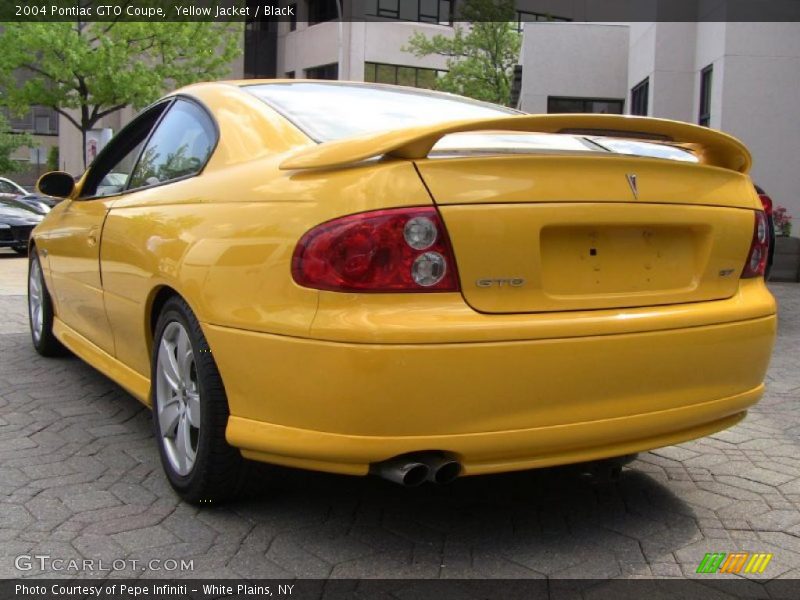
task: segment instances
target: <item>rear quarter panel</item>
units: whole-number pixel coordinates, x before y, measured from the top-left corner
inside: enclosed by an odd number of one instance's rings
[[[154,298],[162,287],[168,286],[185,298],[201,322],[247,330],[306,337],[317,309],[318,291],[297,286],[291,278],[291,260],[296,242],[309,228],[340,215],[393,206],[425,205],[432,203],[410,162],[389,162],[335,171],[295,174],[277,171],[275,160],[267,159],[209,170],[198,177],[131,194],[116,202],[107,218],[102,238],[101,259],[106,308],[117,345],[117,358],[144,376],[149,376],[151,338],[150,313]]]

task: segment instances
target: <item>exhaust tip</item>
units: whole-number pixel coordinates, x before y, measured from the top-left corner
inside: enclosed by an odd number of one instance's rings
[[[441,485],[450,483],[460,476],[462,472],[462,465],[454,456],[439,452],[431,451],[429,452],[420,452],[399,456],[377,463],[373,463],[370,468],[370,473],[406,487],[416,487],[427,481]]]
[[[420,463],[415,463],[407,466],[407,470],[402,477],[402,485],[409,487],[416,487],[425,482],[428,478],[430,471],[429,467],[427,465]]]
[[[460,463],[456,461],[448,461],[441,464],[436,470],[432,472],[432,476],[431,480],[437,484],[443,485],[451,483],[461,474],[462,468]]]
[[[372,465],[370,471],[371,473],[389,481],[408,487],[415,487],[420,485],[426,481],[430,475],[430,468],[427,464],[406,458],[398,457],[393,459]]]

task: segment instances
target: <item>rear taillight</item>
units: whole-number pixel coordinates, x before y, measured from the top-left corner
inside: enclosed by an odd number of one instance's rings
[[[758,193],[759,197],[761,201],[764,211],[766,215],[771,216],[773,211],[773,204],[771,199],[768,195],[763,193]]]
[[[324,223],[307,232],[300,240],[293,255],[292,274],[295,281],[302,286],[324,290],[368,292],[439,292],[459,290],[457,270],[447,233],[435,207],[382,210],[355,214]]]
[[[769,249],[769,238],[768,221],[764,212],[756,211],[753,236],[750,249],[747,260],[741,276],[743,278],[759,277],[764,275]]]

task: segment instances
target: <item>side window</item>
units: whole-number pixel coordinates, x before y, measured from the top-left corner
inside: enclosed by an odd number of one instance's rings
[[[136,118],[118,133],[112,139],[97,157],[90,167],[84,184],[81,191],[81,198],[89,198],[116,195],[125,189],[137,159],[148,136],[169,102],[163,102],[150,108]]]
[[[216,142],[216,130],[209,116],[198,106],[192,102],[178,99],[171,107],[157,127],[142,153],[127,186],[131,189],[162,183],[197,173],[203,168]]]
[[[99,181],[95,195],[98,196],[107,196],[121,193],[125,188],[128,180],[143,146],[145,140],[142,140],[116,164],[112,166],[108,173]]]
[[[1,180],[0,181],[0,193],[17,193],[17,190],[9,183],[5,181]]]

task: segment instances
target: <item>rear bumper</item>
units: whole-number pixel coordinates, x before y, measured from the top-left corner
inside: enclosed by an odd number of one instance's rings
[[[227,429],[228,443],[241,448],[244,456],[251,459],[294,467],[356,475],[367,475],[370,463],[419,450],[442,449],[458,457],[463,466],[462,475],[478,475],[569,464],[622,456],[703,437],[732,426],[744,418],[746,408],[757,402],[763,392],[763,386],[740,395],[682,408],[567,425],[517,430],[443,436],[386,437],[382,436],[351,436],[279,426],[232,416]]]
[[[660,331],[579,337],[473,343],[397,344],[344,343],[264,334],[209,325],[203,327],[225,382],[231,410],[226,438],[248,457],[274,463],[351,474],[366,474],[369,464],[411,451],[443,450],[461,457],[465,474],[498,472],[618,456],[704,436],[735,424],[760,397],[776,330],[775,315],[741,321]]]

